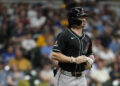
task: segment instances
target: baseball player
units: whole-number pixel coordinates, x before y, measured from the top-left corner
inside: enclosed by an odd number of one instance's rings
[[[92,51],[92,43],[90,38],[83,32],[83,28],[85,27],[86,23],[86,17],[88,16],[85,12],[83,8],[79,7],[74,7],[73,9],[72,7],[68,13],[68,16],[69,28],[66,30],[62,32],[58,35],[51,54],[51,58],[58,61],[59,69],[56,74],[54,80],[54,85],[57,86],[87,86],[86,79],[85,80],[84,70],[90,69],[91,68],[94,61],[94,57]]]

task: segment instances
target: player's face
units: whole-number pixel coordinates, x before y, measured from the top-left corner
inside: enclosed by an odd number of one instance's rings
[[[84,28],[86,25],[86,17],[79,17],[81,18],[77,18],[82,21],[82,24],[79,26],[78,27]]]

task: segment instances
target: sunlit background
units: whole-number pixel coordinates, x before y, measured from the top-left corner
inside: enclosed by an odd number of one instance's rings
[[[84,29],[85,33],[89,35],[92,40],[93,44],[93,50],[96,60],[91,71],[86,71],[86,75],[88,84],[88,86],[120,86],[120,0],[0,0],[0,86],[53,86],[53,79],[54,77],[52,69],[53,69],[52,63],[50,59],[50,54],[52,50],[52,47],[55,41],[57,34],[66,29],[68,24],[67,19],[67,13],[70,8],[76,6],[80,6],[84,8],[89,15],[87,21],[87,25]]]

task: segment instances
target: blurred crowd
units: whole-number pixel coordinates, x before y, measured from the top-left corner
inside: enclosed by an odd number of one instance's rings
[[[52,50],[52,47],[54,44],[57,34],[64,30],[68,29],[67,27],[68,23],[67,18],[67,13],[69,9],[70,8],[76,6],[80,6],[84,8],[89,15],[87,19],[87,25],[84,29],[84,32],[92,39],[93,45],[93,52],[96,58],[96,60],[91,71],[86,71],[86,75],[88,84],[88,86],[118,86],[119,83],[120,85],[120,18],[116,15],[116,11],[111,9],[109,4],[104,5],[101,9],[99,4],[99,0],[96,1],[92,0],[63,0],[63,4],[58,8],[56,9],[53,4],[53,0],[49,0],[47,4],[39,3],[30,4],[28,3],[12,3],[8,5],[4,4],[5,3],[0,3],[0,86],[55,86],[53,85],[53,81],[54,75],[52,70],[53,68],[52,63],[50,59],[50,54]]]

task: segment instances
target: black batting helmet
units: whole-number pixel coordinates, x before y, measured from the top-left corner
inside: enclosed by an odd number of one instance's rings
[[[69,27],[72,27],[81,25],[82,21],[77,18],[82,17],[87,17],[88,15],[89,14],[85,13],[84,9],[80,7],[73,7],[75,8],[71,8],[68,12],[68,19]]]

